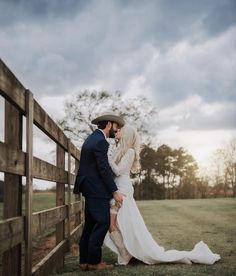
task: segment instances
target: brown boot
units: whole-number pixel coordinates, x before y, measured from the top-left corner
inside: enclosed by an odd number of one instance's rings
[[[92,264],[88,264],[88,270],[99,270],[110,269],[114,268],[114,265],[103,263],[105,262],[102,262],[94,265]]]

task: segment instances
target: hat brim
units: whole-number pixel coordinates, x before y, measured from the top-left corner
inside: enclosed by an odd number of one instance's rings
[[[123,127],[125,125],[125,121],[120,117],[115,115],[110,114],[112,115],[103,115],[98,117],[91,121],[93,122],[90,123],[97,125],[98,125],[99,122],[104,121],[110,121],[115,122],[121,127]]]

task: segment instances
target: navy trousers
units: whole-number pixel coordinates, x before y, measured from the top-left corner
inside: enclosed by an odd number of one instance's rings
[[[99,198],[85,198],[85,222],[81,238],[79,243],[80,255],[80,263],[82,264],[86,263],[91,264],[97,264],[101,262],[102,252],[101,248],[106,234],[109,228],[110,224],[110,210],[109,199]]]

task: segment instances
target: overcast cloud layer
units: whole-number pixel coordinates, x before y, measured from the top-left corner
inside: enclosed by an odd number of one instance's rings
[[[159,111],[159,136],[166,142],[176,143],[172,136],[182,137],[176,145],[188,146],[188,140],[184,139],[184,133],[204,133],[209,136],[210,131],[219,134],[219,140],[236,134],[236,30],[236,0],[181,0],[177,1],[165,0],[141,1],[124,0],[108,1],[48,0],[14,1],[0,0],[0,53],[1,57],[22,82],[49,111],[60,116],[61,109],[56,110],[55,99],[60,107],[65,97],[81,89],[104,89],[112,92],[119,90],[130,96],[145,94],[150,98]]]

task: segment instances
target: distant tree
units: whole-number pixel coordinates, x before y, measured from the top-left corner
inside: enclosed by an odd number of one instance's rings
[[[147,178],[151,178],[151,172],[153,168],[157,165],[156,154],[155,150],[147,145],[144,145],[140,153],[141,165],[142,170],[146,171],[147,173]]]
[[[140,96],[130,99],[125,99],[121,92],[112,93],[112,94],[106,91],[94,91],[84,90],[73,96],[72,99],[66,102],[64,107],[65,111],[65,117],[58,121],[60,126],[71,139],[80,147],[84,140],[95,128],[95,126],[91,124],[92,119],[104,112],[108,110],[113,111],[124,117],[125,120],[135,126],[140,134],[143,142],[150,143],[152,137],[156,129],[152,124],[155,124],[157,112],[149,100],[145,96]]]
[[[225,186],[223,185],[227,186],[227,184],[225,181],[225,171],[226,169],[224,159],[225,158],[225,154],[224,149],[217,149],[213,154],[211,164],[212,162],[211,171],[211,177],[213,185],[216,188],[212,189],[211,190],[215,197],[217,196],[218,191],[222,189]]]
[[[140,154],[141,160],[142,173],[144,177],[141,184],[145,184],[145,192],[143,192],[149,199],[158,198],[174,198],[178,197],[187,198],[191,198],[195,197],[195,193],[196,187],[195,183],[197,179],[196,176],[197,168],[198,170],[197,164],[193,157],[186,152],[183,148],[173,149],[167,145],[163,144],[155,150],[149,146],[144,146]]]
[[[142,149],[141,154],[140,152],[141,167],[143,179],[139,188],[139,192],[142,199],[164,199],[165,197],[165,189],[164,184],[157,181],[156,174],[156,168],[158,164],[158,161],[156,157],[156,151],[152,148],[147,145],[145,145]]]
[[[232,189],[234,197],[236,197],[236,138],[233,138],[225,148],[223,155],[224,155],[225,172],[224,176],[226,181],[225,181]],[[228,189],[228,186],[227,187]]]
[[[170,186],[174,184],[175,180],[175,176],[172,172],[172,165],[171,163],[173,159],[172,153],[172,149],[168,146],[164,144],[159,147],[158,148],[156,152],[156,160],[157,162],[155,167],[156,171],[156,175],[157,181],[163,185],[164,185],[166,193],[165,197],[170,199]]]
[[[185,177],[181,180],[180,184],[176,187],[177,193],[177,197],[182,199],[195,198],[196,196],[196,179],[191,178],[187,177]]]
[[[196,190],[197,174],[198,167],[197,163],[191,155],[187,153],[186,152],[183,148],[181,148],[177,150],[177,152],[176,171],[178,172],[180,179],[179,187],[181,192],[181,198],[195,198],[196,194]]]
[[[208,197],[209,189],[209,177],[205,175],[206,176],[202,176],[197,179],[196,184],[196,188],[197,194],[198,194],[200,198],[206,198]]]
[[[191,193],[191,197],[193,197],[194,191],[194,187],[193,183],[195,182],[196,178],[196,174],[198,167],[196,162],[193,157],[186,152],[182,147],[178,149],[173,149],[166,145],[161,145],[156,152],[157,163],[156,170],[158,179],[165,185],[166,189],[166,198],[175,198],[177,191],[177,187],[184,189],[184,188],[190,190],[192,189]],[[188,192],[188,193],[190,197],[190,193]]]
[[[211,177],[214,188],[212,188],[212,192],[216,198],[217,195],[218,196],[226,196],[228,195],[228,191],[231,189],[233,196],[236,196],[236,138],[233,138],[228,144],[221,148],[216,150],[212,157],[212,166]]]

